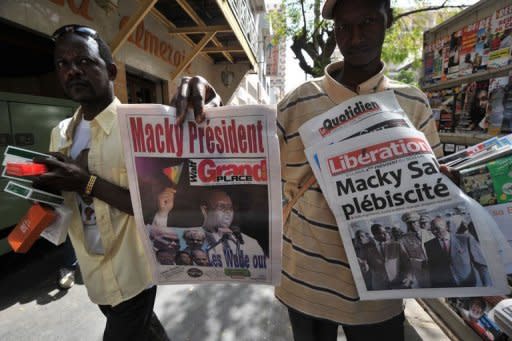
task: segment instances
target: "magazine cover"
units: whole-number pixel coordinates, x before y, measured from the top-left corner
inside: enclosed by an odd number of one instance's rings
[[[432,76],[434,69],[434,59],[433,44],[428,44],[424,43],[423,53],[424,67],[424,81],[427,83],[432,83]]]
[[[473,71],[476,72],[487,69],[487,67],[489,56],[489,37],[491,21],[491,17],[490,16],[484,19],[483,19],[478,22],[477,37],[477,41],[475,47],[475,56],[473,64]]]
[[[133,206],[138,229],[145,242],[148,258],[154,269],[155,282],[160,284],[212,282],[217,281],[238,281],[254,283],[276,283],[279,279],[281,258],[281,210],[280,165],[275,121],[276,111],[267,106],[244,106],[209,109],[205,121],[197,125],[191,114],[183,125],[175,125],[175,108],[159,105],[121,105],[118,109],[122,138],[127,142],[124,147]]]
[[[434,83],[438,82],[442,79],[443,71],[443,53],[444,39],[439,39],[433,42],[433,65],[432,80]]]
[[[484,340],[488,341],[503,340],[501,341],[508,340],[507,336],[501,329],[493,318],[489,313],[492,308],[504,298],[502,297],[494,297],[478,297],[456,298],[447,298],[447,302],[455,312],[459,314],[466,323],[469,326]]]
[[[478,29],[477,23],[473,23],[463,28],[461,48],[461,52],[459,58],[460,62],[459,73],[460,76],[466,76],[472,74],[473,70],[473,64],[475,60],[475,46],[477,38],[476,34]]]
[[[509,5],[495,12],[491,21],[491,26],[489,44],[490,49],[489,53],[488,68],[498,68],[503,67],[509,64],[511,56],[512,42],[512,5]]]
[[[457,30],[459,31],[453,32],[450,36],[448,57],[449,55],[448,66],[447,79],[453,79],[459,77],[460,63],[459,57],[462,44],[462,30]]]
[[[481,206],[463,194],[461,190],[439,171],[435,157],[423,134],[412,129],[399,127],[354,138],[350,142],[318,147],[318,157],[325,185],[324,190],[337,221],[361,299],[420,297],[465,296],[503,294],[508,292],[505,274],[495,239],[489,234],[491,218]]]
[[[496,135],[500,134],[505,115],[504,116],[505,108],[505,97],[507,94],[507,87],[509,80],[508,74],[507,76],[501,77],[491,78],[489,88],[489,99],[487,113],[487,131],[489,135]]]

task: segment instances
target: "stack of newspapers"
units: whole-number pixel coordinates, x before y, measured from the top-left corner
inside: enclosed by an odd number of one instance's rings
[[[446,176],[440,172],[439,164],[424,134],[417,130],[399,104],[392,90],[379,93],[355,97],[308,121],[299,129],[309,163],[335,217],[361,300],[372,299],[418,297],[483,296],[500,295],[508,292],[505,267],[511,264],[511,250],[493,219],[482,206],[468,196]]]
[[[494,307],[490,313],[490,314],[494,319],[496,323],[501,329],[503,331],[510,337],[512,337],[512,299],[504,299]]]
[[[439,159],[440,163],[448,165],[459,170],[460,174],[460,185],[465,193],[485,207],[492,216],[500,228],[507,240],[512,244],[512,134],[501,137],[495,137],[446,157]],[[512,272],[510,268],[508,273]]]

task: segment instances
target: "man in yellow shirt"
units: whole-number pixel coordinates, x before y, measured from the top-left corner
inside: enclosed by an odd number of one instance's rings
[[[121,102],[114,96],[113,82],[117,74],[117,70],[108,47],[95,31],[88,27],[77,25],[68,25],[58,29],[52,37],[55,42],[54,59],[58,79],[66,94],[81,105],[72,117],[61,122],[52,131],[50,149],[55,160],[37,160],[48,166],[49,172],[42,175],[34,182],[34,186],[62,192],[66,204],[73,212],[69,233],[91,301],[97,304],[107,319],[103,340],[168,340],[164,330],[153,311],[156,289],[152,282],[151,272],[147,265],[143,244],[137,232],[128,188],[127,177],[117,117],[116,106]]]

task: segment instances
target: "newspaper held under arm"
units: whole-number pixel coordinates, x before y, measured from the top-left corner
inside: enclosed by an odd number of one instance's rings
[[[330,205],[337,221],[361,299],[378,299],[387,298],[491,295],[507,293],[507,289],[503,267],[500,261],[495,241],[487,232],[492,221],[484,209],[467,196],[440,172],[435,156],[422,133],[408,128],[393,128],[352,139],[349,143],[319,146],[317,151],[321,172],[326,186],[324,193],[328,196]],[[428,277],[429,281],[410,288],[393,286],[393,279],[407,277],[411,269],[404,270],[402,263],[409,261],[399,252],[381,254],[381,262],[374,265],[371,275],[384,277],[385,281],[378,286],[375,281],[365,281],[358,263],[353,241],[356,231],[362,229],[372,233],[373,240],[399,246],[405,244],[402,238],[391,241],[391,230],[395,225],[405,233],[415,233],[420,241],[417,247],[424,250],[426,258],[425,266],[416,270],[415,275]],[[402,215],[412,212],[432,216],[429,229],[434,238],[422,239],[420,228],[402,222]],[[469,214],[467,218],[477,231],[478,241],[471,234],[456,234],[456,222],[452,219],[454,208],[464,206]],[[371,242],[363,247],[368,253],[374,248]],[[380,232],[375,225],[383,226]]]
[[[447,178],[439,172],[439,165],[424,135],[416,130],[398,104],[392,91],[353,98],[309,121],[299,129],[306,148],[306,154],[331,209],[335,216],[361,299],[372,299],[414,297],[436,297],[502,293],[506,291],[506,282],[494,236],[487,232],[492,219],[473,201],[467,197]],[[464,219],[473,226],[479,240],[468,234],[457,234],[459,220],[453,212],[462,206],[469,212]],[[356,108],[366,107],[369,102],[373,107],[348,119],[341,114]],[[330,129],[326,135],[326,122],[335,122]],[[402,120],[401,124],[390,123]],[[369,238],[358,238],[365,235]]]

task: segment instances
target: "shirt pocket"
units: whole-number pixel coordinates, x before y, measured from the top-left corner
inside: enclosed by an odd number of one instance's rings
[[[128,176],[126,168],[112,168],[112,177],[115,182],[115,184],[121,187],[128,189],[129,185],[128,178]]]

